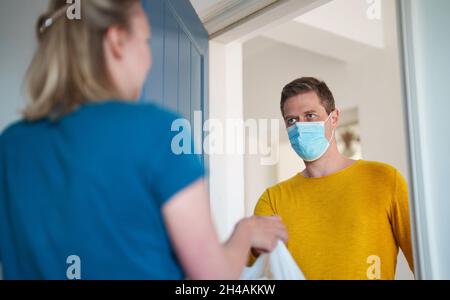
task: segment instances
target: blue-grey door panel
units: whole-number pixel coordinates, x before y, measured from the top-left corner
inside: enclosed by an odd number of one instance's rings
[[[165,18],[164,26],[164,56],[163,93],[164,97],[163,102],[166,106],[175,111],[178,111],[178,101],[179,79],[183,80],[187,80],[190,78],[180,78],[178,73],[180,60],[179,59],[179,42],[180,28],[168,5],[166,5],[164,14]]]
[[[191,55],[191,43],[188,36],[182,30],[179,35],[179,49],[178,53],[179,61],[178,79],[179,83],[178,94],[178,112],[186,117],[190,118],[191,114],[191,101],[192,97],[191,92],[191,82],[192,84],[191,71],[192,64]],[[182,80],[184,79],[190,79],[188,80]]]
[[[189,0],[143,0],[142,2],[145,10],[149,17],[152,29],[151,45],[153,54],[153,65],[142,92],[142,101],[154,101],[179,113],[193,122],[194,111],[202,111],[203,118],[207,118],[207,101],[208,35],[191,4]]]
[[[163,105],[163,85],[164,63],[164,5],[163,1],[142,1],[143,6],[149,18],[152,29],[152,35],[150,44],[152,49],[152,68],[150,73],[148,76],[142,92],[142,101],[152,101]]]
[[[191,67],[191,76],[192,80],[191,85],[191,107],[195,108],[191,111],[191,121],[194,117],[192,112],[193,110],[202,111],[204,115],[207,115],[206,106],[204,101],[202,101],[202,96],[201,94],[204,89],[202,85],[206,84],[205,83],[204,73],[202,70],[202,61],[203,59],[201,54],[197,50],[194,46],[191,46],[191,54],[190,56],[192,64]]]
[[[143,88],[141,101],[152,101],[179,113],[191,122],[192,130],[194,129],[194,112],[199,110],[202,114],[200,129],[208,114],[208,35],[189,0],[142,0],[143,6],[150,20],[152,31],[151,45],[153,57],[153,65],[150,73]],[[203,144],[203,133],[192,135],[198,137],[197,142],[199,146]],[[202,160],[207,168],[207,162],[202,156]]]

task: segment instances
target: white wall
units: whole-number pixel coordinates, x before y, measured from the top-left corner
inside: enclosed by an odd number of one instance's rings
[[[226,240],[231,233],[236,223],[244,216],[245,208],[243,200],[244,198],[244,159],[243,155],[228,153],[221,154],[209,154],[210,179],[209,183],[210,187],[211,209],[213,218],[221,240]],[[242,78],[242,45],[238,43],[223,44],[216,42],[210,42],[210,98],[215,100],[210,102],[209,111],[210,114],[209,119],[213,119],[225,124],[227,119],[243,119]],[[229,140],[221,141],[226,145]]]
[[[325,80],[333,92],[338,106],[342,110],[358,108],[362,147],[364,159],[386,162],[394,166],[407,177],[407,170],[405,132],[400,75],[400,65],[398,57],[395,8],[395,1],[383,1],[384,48],[367,51],[362,56],[359,52],[352,61],[350,52],[344,56],[348,61],[332,58],[263,37],[253,39],[244,44],[244,118],[281,118],[279,106],[281,91],[284,85],[296,78],[304,76],[314,76]],[[280,150],[280,162],[278,166],[268,167],[260,165],[257,157],[245,157],[245,181],[246,213],[250,213],[264,189],[285,178],[287,173],[294,174],[302,170],[303,164],[292,152],[289,146],[286,132],[282,128]],[[402,254],[400,255],[397,275],[397,279],[411,279],[412,275]],[[340,39],[341,43],[355,43],[344,38],[335,37],[332,44],[328,44],[328,40],[322,40],[322,47],[332,49]],[[300,43],[309,41],[308,33],[304,36],[292,36]]]
[[[26,70],[30,62],[36,46],[35,31],[35,24],[39,15],[46,10],[47,4],[46,0],[4,0],[0,2],[0,37],[1,41],[0,46],[0,88],[2,95],[0,102],[1,107],[0,112],[0,132],[11,122],[17,120],[20,116],[19,112],[24,106],[26,98],[24,91],[24,78]]]
[[[374,21],[368,19],[367,14],[369,6],[374,4],[368,4],[367,0],[333,0],[317,9],[307,13],[294,20],[299,22],[334,33],[341,36],[370,45],[381,48],[384,46],[383,35],[383,29],[382,22]]]

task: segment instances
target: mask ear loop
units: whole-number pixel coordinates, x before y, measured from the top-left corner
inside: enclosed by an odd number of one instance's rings
[[[331,139],[327,142],[331,145],[332,142],[335,137],[335,133],[336,129],[333,129],[331,138],[329,138]],[[328,118],[325,122],[326,124],[330,119],[332,114],[331,112]]]
[[[333,129],[331,138],[330,138],[329,142],[330,146],[335,137],[335,131],[337,130]]]

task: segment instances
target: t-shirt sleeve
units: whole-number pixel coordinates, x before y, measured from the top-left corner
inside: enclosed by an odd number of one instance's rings
[[[181,141],[173,139],[183,133],[183,129],[172,131],[172,123],[182,118],[180,116],[163,111],[160,114],[158,133],[153,137],[159,139],[156,143],[158,149],[152,149],[155,154],[152,159],[152,174],[153,190],[162,207],[164,204],[179,192],[204,176],[204,169],[199,155],[191,153],[179,153],[173,149],[173,145],[179,145],[176,143],[193,143],[190,132],[185,132],[186,138]],[[190,128],[184,128],[185,131]]]
[[[391,215],[392,225],[394,234],[397,242],[404,254],[411,270],[414,271],[413,257],[412,248],[411,235],[410,218],[408,200],[408,187],[406,181],[398,171],[396,173],[395,196],[392,204]]]

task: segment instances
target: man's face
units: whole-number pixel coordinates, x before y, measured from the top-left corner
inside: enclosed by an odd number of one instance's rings
[[[325,108],[321,103],[320,99],[314,91],[309,92],[292,97],[287,100],[284,105],[284,117],[286,128],[288,128],[294,125],[298,122],[319,122],[326,121],[329,116]],[[331,113],[332,115],[327,124],[325,124],[326,132],[326,137],[330,140],[333,128],[336,128],[338,118],[339,114],[337,110]]]

